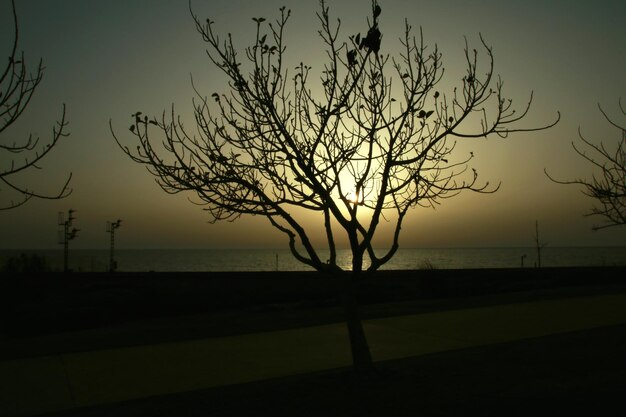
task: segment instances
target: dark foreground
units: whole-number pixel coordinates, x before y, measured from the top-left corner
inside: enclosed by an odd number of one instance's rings
[[[626,391],[626,326],[617,326],[442,353],[407,359],[378,363],[378,376],[358,380],[348,369],[272,380],[188,393],[164,396],[49,415],[66,417],[185,416],[416,416],[597,416],[620,415],[624,412],[623,396]]]
[[[0,337],[20,338],[92,329],[132,322],[192,315],[211,315],[214,319],[205,323],[198,334],[191,327],[176,332],[166,337],[187,338],[225,335],[336,322],[343,320],[339,291],[341,280],[336,277],[310,272],[280,272],[228,273],[53,273],[37,275],[0,274]],[[599,267],[595,268],[567,268],[381,271],[364,278],[358,289],[358,298],[365,318],[379,317],[444,309],[470,307],[477,304],[511,302],[542,297],[554,297],[607,292],[626,287],[626,267]],[[137,344],[158,341],[159,336],[155,334]]]
[[[623,394],[626,390],[626,325],[608,327],[378,363],[376,374],[362,379],[345,369],[158,397],[55,413],[49,416],[241,416],[256,415],[289,416],[452,416],[621,415],[624,409]],[[37,277],[2,276],[2,338],[10,343],[0,343],[0,360],[40,355],[298,327],[340,321],[342,317],[333,281],[314,274],[119,274],[49,275]],[[626,291],[624,268],[569,268],[538,270],[406,271],[387,273],[365,282],[359,294],[364,318],[370,318],[449,309]]]

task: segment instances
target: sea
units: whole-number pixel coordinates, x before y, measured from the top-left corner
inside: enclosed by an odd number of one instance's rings
[[[626,266],[626,247],[553,247],[547,246],[541,249],[541,263],[535,247],[495,248],[401,248],[391,260],[380,269],[389,270],[502,268],[538,267],[615,266]],[[152,249],[150,250],[115,250],[114,257],[118,271],[135,272],[200,272],[223,271],[305,271],[313,269],[295,260],[288,249],[197,249],[188,250]],[[110,263],[110,252],[106,250],[69,250],[68,255],[69,268],[75,271],[90,272],[103,272],[108,270]],[[8,259],[26,254],[36,254],[46,259],[46,264],[53,270],[63,270],[64,255],[62,250],[0,250],[0,272]],[[350,250],[338,250],[338,262],[341,267],[350,270]],[[322,252],[320,257],[327,260],[328,254]]]

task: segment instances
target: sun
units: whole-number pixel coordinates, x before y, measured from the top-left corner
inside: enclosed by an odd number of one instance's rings
[[[365,206],[372,201],[371,200],[374,191],[372,178],[362,178],[357,174],[363,170],[357,169],[361,167],[356,162],[349,169],[345,169],[338,174],[337,189],[337,198],[348,208],[356,208],[356,206]]]
[[[362,194],[362,192],[357,192],[356,190],[352,190],[346,194],[346,197],[347,201],[353,205],[360,205],[364,203],[364,198]]]

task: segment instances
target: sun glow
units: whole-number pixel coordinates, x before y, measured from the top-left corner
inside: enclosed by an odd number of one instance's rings
[[[350,170],[344,170],[339,175],[339,183],[336,191],[338,195],[337,196],[342,202],[345,207],[349,209],[353,209],[357,206],[367,206],[372,204],[372,199],[375,198],[375,191],[373,186],[373,180],[370,178],[366,179],[360,186],[355,178],[356,175],[351,171],[359,172],[355,169]]]
[[[363,195],[363,191],[361,191],[357,192],[356,189],[355,189],[348,192],[345,197],[351,205],[362,205],[365,201],[365,199]]]
[[[364,203],[364,199],[363,194],[362,192],[358,192],[355,190],[353,190],[349,192],[345,196],[349,203],[353,205],[359,205]]]

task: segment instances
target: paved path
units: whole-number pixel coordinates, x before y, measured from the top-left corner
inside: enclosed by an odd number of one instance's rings
[[[338,323],[305,328],[190,341],[30,358],[0,362],[0,415],[8,417],[33,415],[53,411],[171,393],[188,391],[349,366],[350,356],[345,325]],[[364,324],[374,359],[380,361],[567,332],[626,323],[626,293],[620,294],[541,301],[366,320]]]

